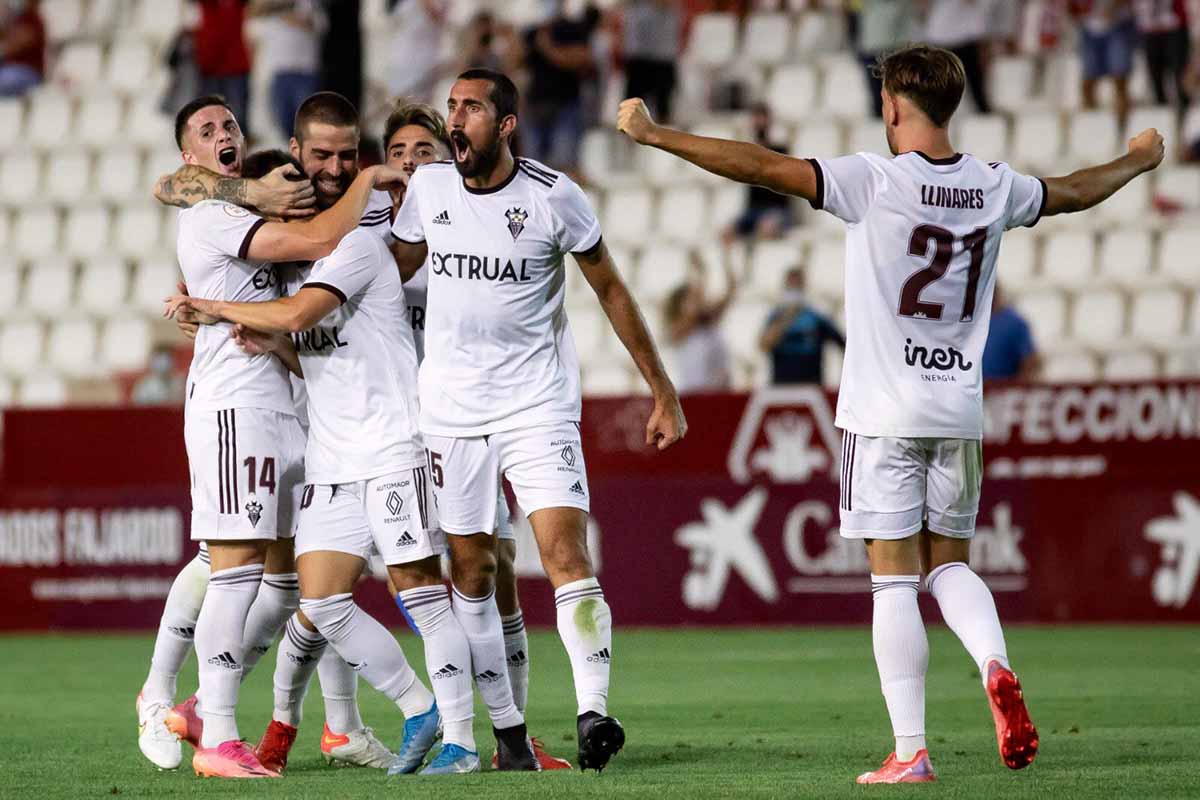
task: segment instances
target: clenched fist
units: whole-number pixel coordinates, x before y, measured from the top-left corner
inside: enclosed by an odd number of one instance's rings
[[[618,112],[617,125],[618,130],[623,132],[636,142],[640,144],[650,144],[653,134],[657,127],[650,114],[643,100],[639,98],[630,98],[621,102]]]
[[[1148,128],[1129,141],[1129,153],[1137,157],[1142,164],[1145,171],[1153,170],[1161,163],[1164,157],[1164,140],[1161,134],[1154,128]]]

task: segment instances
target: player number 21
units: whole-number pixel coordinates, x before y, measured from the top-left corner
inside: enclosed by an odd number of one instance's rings
[[[920,295],[926,287],[944,277],[947,271],[954,251],[955,237],[953,233],[936,225],[924,224],[914,229],[910,237],[908,248],[909,255],[920,258],[926,257],[933,242],[933,258],[927,267],[912,274],[905,282],[902,288],[898,313],[902,316],[941,320],[944,304],[920,300]],[[960,321],[969,322],[974,317],[977,289],[981,271],[988,228],[980,227],[962,238],[963,248],[969,251],[970,257],[965,294]]]

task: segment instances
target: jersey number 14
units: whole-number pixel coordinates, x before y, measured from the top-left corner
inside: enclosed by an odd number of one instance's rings
[[[927,257],[930,243],[934,244],[932,260],[927,267],[916,272],[907,279],[902,287],[898,312],[902,316],[938,320],[943,317],[943,304],[920,300],[920,296],[924,289],[945,276],[951,261],[956,237],[948,230],[932,224],[924,224],[914,229],[909,239],[908,250],[909,255],[920,258]],[[971,253],[960,321],[971,322],[975,311],[977,290],[983,261],[987,227],[980,227],[962,238],[963,248]]]

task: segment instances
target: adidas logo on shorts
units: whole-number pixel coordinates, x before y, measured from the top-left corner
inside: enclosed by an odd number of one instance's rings
[[[598,663],[609,664],[611,660],[610,652],[608,648],[602,648],[602,649],[591,655],[586,660],[591,663]]]
[[[241,667],[234,657],[227,651],[208,659],[208,663],[214,665],[223,667],[229,669],[240,669]]]
[[[493,683],[501,679],[503,676],[491,670],[486,670],[483,672],[475,675],[477,681],[489,683]]]
[[[462,670],[451,663],[447,663],[445,666],[433,673],[432,678],[435,680],[454,677],[462,674]]]
[[[432,220],[433,224],[451,225],[451,221],[447,210],[444,210]]]
[[[417,540],[406,530],[397,540],[395,544],[396,547],[408,547],[417,544]]]
[[[580,495],[584,495],[585,493],[581,483],[581,481],[577,481],[570,487],[569,491],[576,494]]]

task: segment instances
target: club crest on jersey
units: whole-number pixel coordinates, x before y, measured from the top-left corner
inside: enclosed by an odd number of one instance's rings
[[[251,499],[246,503],[245,508],[248,518],[252,525],[252,527],[256,527],[258,522],[261,518],[263,506],[256,500]]]
[[[529,213],[523,209],[515,207],[506,211],[505,215],[508,221],[508,228],[515,242],[524,228]]]

